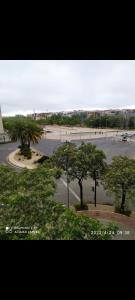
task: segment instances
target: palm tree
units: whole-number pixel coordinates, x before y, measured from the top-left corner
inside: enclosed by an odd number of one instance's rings
[[[24,120],[16,120],[11,124],[10,125],[9,129],[8,127],[8,132],[12,142],[17,142],[19,140],[21,144],[22,147],[26,142],[26,125]]]
[[[24,148],[30,150],[30,146],[31,142],[35,144],[36,143],[40,140],[43,134],[43,130],[34,122],[30,120],[24,119],[16,119],[11,125],[9,129],[8,130],[10,137],[13,142],[17,142],[19,140],[21,145],[20,146],[21,150],[21,154],[23,154],[23,150]]]
[[[44,132],[43,133],[43,129],[38,126],[33,122],[29,122],[26,128],[26,139],[28,147],[30,148],[31,141],[34,144],[38,143],[38,142],[41,138]]]

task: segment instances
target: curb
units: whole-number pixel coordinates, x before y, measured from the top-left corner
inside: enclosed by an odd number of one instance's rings
[[[15,167],[19,169],[25,169],[32,170],[36,169],[36,167],[34,168],[35,167],[30,167],[23,164],[22,162],[18,163],[16,161],[14,158],[14,156],[18,150],[17,148],[16,150],[9,154],[7,158],[7,160],[10,165]],[[39,152],[39,151],[35,149],[31,149],[38,152]],[[42,156],[42,153],[41,154]]]

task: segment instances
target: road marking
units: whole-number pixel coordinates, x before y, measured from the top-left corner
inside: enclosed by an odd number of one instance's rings
[[[79,197],[72,189],[72,188],[69,187],[69,191],[73,194],[71,195],[75,195],[74,196],[80,203],[80,198]],[[60,179],[62,183],[63,183],[66,188],[67,188],[67,184],[64,179],[60,178],[62,179]]]

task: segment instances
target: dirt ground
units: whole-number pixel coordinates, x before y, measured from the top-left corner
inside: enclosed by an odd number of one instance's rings
[[[75,127],[57,126],[53,125],[51,126],[45,126],[44,129],[44,139],[49,139],[65,141],[79,140],[90,139],[94,139],[108,137],[113,137],[119,135],[120,135],[124,132],[120,130],[108,129],[98,129],[79,127]]]
[[[32,158],[30,159],[26,159],[24,156],[20,155],[20,151],[18,148],[16,151],[12,152],[9,156],[9,162],[14,165],[21,168],[34,169],[37,167],[37,164],[34,163],[39,160],[42,156],[41,152],[37,150],[33,149],[31,149],[32,151]]]

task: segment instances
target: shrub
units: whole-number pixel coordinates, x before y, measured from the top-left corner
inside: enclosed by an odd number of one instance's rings
[[[115,212],[121,214],[122,214],[126,216],[130,217],[131,214],[131,210],[127,208],[124,209],[126,210],[122,210],[120,206],[116,206],[118,207],[115,207]]]
[[[23,156],[27,158],[27,159],[31,159],[32,158],[32,154],[31,150],[28,145],[23,145],[22,147],[18,147],[21,149],[21,155],[25,155]]]
[[[76,211],[87,210],[88,210],[88,205],[87,204],[83,204],[82,208],[80,204],[77,204],[73,207],[75,207]]]
[[[43,156],[37,161],[35,162],[38,163],[43,164],[45,161],[49,159],[49,157],[44,155],[45,156]]]

